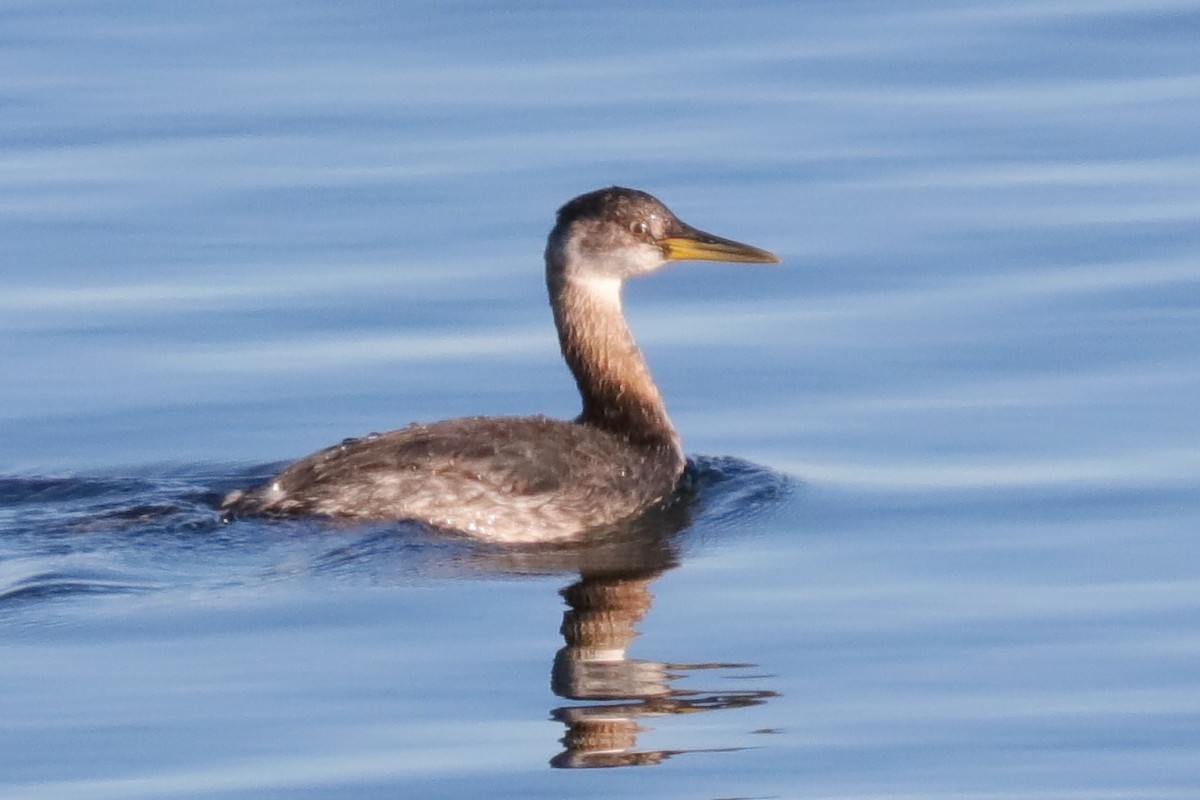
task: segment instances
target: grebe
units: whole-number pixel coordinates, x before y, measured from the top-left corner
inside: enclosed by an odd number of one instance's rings
[[[573,422],[533,417],[473,417],[409,426],[399,430],[345,441],[295,462],[264,485],[230,493],[220,505],[226,517],[316,515],[345,518],[410,520],[496,542],[541,542],[567,539],[621,522],[670,499],[684,475],[685,456],[658,389],[622,315],[620,291],[624,280],[684,259],[777,264],[779,258],[765,250],[705,233],[680,221],[663,203],[643,191],[613,187],[577,196],[559,210],[545,250],[546,280],[561,348],[582,397],[582,413]]]

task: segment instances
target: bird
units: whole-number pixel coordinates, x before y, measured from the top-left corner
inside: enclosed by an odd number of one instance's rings
[[[479,416],[412,424],[397,430],[348,439],[295,462],[261,485],[229,493],[219,505],[223,518],[309,516],[366,520],[408,520],[441,531],[501,544],[563,542],[588,537],[671,503],[684,481],[687,459],[660,392],[623,316],[621,290],[625,281],[681,260],[778,264],[780,258],[766,250],[704,232],[683,222],[658,199],[643,191],[615,186],[584,193],[560,207],[544,251],[546,285],[562,355],[574,378],[583,406],[573,421],[540,416]]]

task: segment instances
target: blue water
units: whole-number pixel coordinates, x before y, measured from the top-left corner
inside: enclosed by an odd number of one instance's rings
[[[1194,798],[1200,789],[1200,211],[1200,2],[701,3],[515,7],[486,4],[42,2],[0,5],[0,678],[0,796],[6,798],[381,797]],[[623,539],[550,550],[487,548],[402,525],[220,522],[212,506],[221,492],[268,475],[271,466],[352,435],[466,413],[576,413],[574,387],[558,356],[541,282],[540,253],[556,207],[580,191],[616,183],[651,190],[693,225],[779,252],[782,267],[688,264],[629,285],[626,310],[691,454],[700,487],[690,503]]]

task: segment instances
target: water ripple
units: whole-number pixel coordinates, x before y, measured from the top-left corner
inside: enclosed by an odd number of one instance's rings
[[[685,501],[621,530],[583,542],[554,547],[502,547],[434,533],[415,523],[351,523],[317,519],[220,521],[215,507],[226,489],[260,480],[273,472],[274,464],[247,469],[198,469],[127,477],[9,477],[0,479],[0,519],[8,533],[0,550],[0,607],[22,606],[84,595],[118,595],[182,589],[210,592],[320,576],[356,583],[392,583],[431,579],[560,574],[664,567],[678,562],[681,540],[703,538],[746,522],[776,506],[790,492],[790,481],[779,473],[733,458],[697,458],[690,467],[691,489]]]

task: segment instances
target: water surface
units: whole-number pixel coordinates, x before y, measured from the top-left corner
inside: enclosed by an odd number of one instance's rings
[[[1200,5],[1192,2],[624,4],[546,10],[483,4],[94,4],[51,0],[0,9],[0,477],[0,794],[12,798],[522,796],[1013,798],[1193,797],[1200,786],[1200,572],[1200,422],[1200,145]],[[574,387],[558,356],[541,283],[540,252],[555,209],[578,192],[613,183],[649,189],[694,225],[780,252],[782,268],[684,265],[627,287],[627,311],[703,481],[694,505],[629,538],[551,552],[489,549],[405,525],[218,522],[214,500],[284,461],[352,435],[465,413],[576,413]]]

